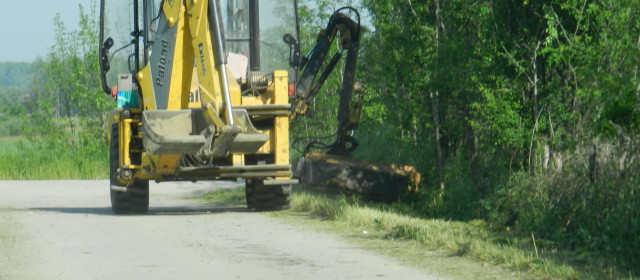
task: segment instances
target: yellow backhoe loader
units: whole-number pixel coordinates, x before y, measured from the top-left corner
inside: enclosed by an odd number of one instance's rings
[[[351,104],[360,31],[359,16],[355,10],[347,7],[336,11],[313,49],[305,56],[300,56],[299,27],[293,32],[297,35],[283,34],[283,46],[288,48],[288,63],[296,78],[290,83],[288,70],[261,71],[261,44],[273,45],[260,40],[260,24],[274,26],[274,22],[287,19],[260,19],[261,10],[274,10],[285,1],[232,0],[222,2],[214,0],[100,0],[100,62],[103,90],[117,101],[117,109],[108,113],[110,157],[110,190],[112,209],[115,213],[146,213],[149,206],[149,181],[246,180],[246,205],[257,210],[279,210],[289,207],[292,184],[302,182],[313,186],[342,185],[347,189],[374,193],[378,189],[383,190],[382,196],[416,184],[419,176],[414,170],[389,165],[361,162],[348,157],[358,144],[350,133],[357,126],[358,112]],[[310,151],[303,160],[299,160],[295,179],[290,162],[289,123],[307,112],[308,105],[345,52],[347,53],[339,106],[337,141],[325,147],[330,155]],[[337,36],[341,48],[317,78],[331,44]],[[291,26],[297,26],[297,0],[288,7],[293,7]]]

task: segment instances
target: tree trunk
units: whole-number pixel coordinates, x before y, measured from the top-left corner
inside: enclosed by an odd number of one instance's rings
[[[597,147],[595,143],[591,145],[589,152],[588,164],[589,170],[589,178],[592,184],[593,183],[598,179],[599,168],[597,160]]]
[[[477,161],[477,153],[475,137],[475,133],[471,125],[470,121],[465,121],[465,141],[467,156],[467,160],[468,160],[472,178],[475,183],[479,182],[480,177],[479,173],[479,169]],[[485,190],[483,184],[476,185],[482,194]],[[467,115],[470,119],[469,113]]]
[[[441,138],[439,104],[439,90],[434,91],[430,91],[431,107],[432,114],[434,125],[434,136],[437,158],[437,166],[439,189],[439,196],[441,199],[444,195],[445,189],[444,175],[445,169],[445,163]],[[438,73],[439,69],[439,57],[440,35],[440,29],[444,28],[441,17],[440,2],[439,0],[435,0],[435,4],[436,8],[435,13],[436,18],[435,39],[435,44],[436,60],[434,66],[434,73]]]
[[[434,92],[430,92],[431,106],[434,128],[434,139],[436,150],[437,160],[436,164],[437,166],[439,189],[439,196],[441,199],[444,195],[445,190],[444,175],[445,164],[441,139],[440,120],[439,116],[439,112],[438,91]]]

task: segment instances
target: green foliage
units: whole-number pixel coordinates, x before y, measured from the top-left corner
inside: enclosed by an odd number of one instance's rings
[[[241,188],[239,189],[222,189],[210,192],[207,193],[200,197],[199,198],[206,201],[215,201],[219,203],[223,203],[226,205],[232,205],[245,204],[245,190]]]
[[[310,113],[307,115],[299,118],[291,124],[292,146],[292,153],[294,157],[301,156],[303,151],[307,145],[313,142],[318,142],[329,144],[336,140],[336,133],[338,125],[337,117],[337,113],[339,98],[339,93],[342,82],[342,75],[344,67],[344,59],[343,58],[334,69],[333,73],[326,81],[309,107]],[[357,6],[359,1],[299,1],[300,27],[300,41],[303,55],[307,54],[315,45],[318,35],[326,26],[330,17],[334,11],[344,6],[350,5]],[[327,64],[333,55],[339,51],[339,38],[335,38],[333,46],[328,51],[323,67]],[[355,95],[354,100],[360,97]]]
[[[526,1],[421,1],[369,0],[363,2],[373,21],[373,31],[363,41],[359,76],[365,88],[361,141],[357,156],[375,160],[416,165],[425,179],[426,194],[421,203],[410,203],[421,213],[456,219],[486,218],[498,225],[508,227],[526,235],[532,232],[537,236],[571,248],[627,258],[630,264],[637,260],[638,242],[630,232],[637,231],[637,201],[639,173],[630,171],[640,150],[635,140],[639,131],[640,80],[637,75],[640,62],[639,20],[640,1],[585,1],[563,0]],[[601,147],[616,147],[617,153],[603,151]],[[598,143],[594,153],[589,152],[594,143]]]
[[[26,102],[26,95],[27,97],[26,89],[22,88],[0,88],[0,137],[7,136],[17,136],[22,135],[24,128],[24,122],[25,108],[23,104]]]
[[[77,30],[68,31],[59,14],[54,19],[56,41],[45,58],[40,58],[32,63],[0,63],[0,136],[24,136],[28,138],[21,141],[0,141],[0,150],[3,160],[0,166],[0,178],[5,179],[86,179],[105,178],[108,168],[106,163],[107,155],[104,143],[106,111],[113,106],[110,101],[100,90],[97,43],[98,25],[95,15],[96,2],[92,0],[90,11],[85,10],[84,6],[79,6],[80,19]]]
[[[291,209],[292,211],[308,213],[311,216],[324,219],[336,219],[343,215],[346,208],[349,204],[346,197],[343,196],[337,200],[329,196],[318,196],[306,193],[296,193],[291,203]]]
[[[0,138],[0,156],[3,160],[0,163],[0,180],[43,180],[74,179],[104,179],[108,178],[108,171],[107,152],[106,147],[99,151],[91,151],[83,149],[72,149],[70,150],[63,146],[50,145],[39,142],[32,142],[17,138]]]
[[[28,86],[32,78],[32,63],[16,62],[0,62],[0,88],[10,88],[15,87],[24,88]]]
[[[85,150],[98,152],[103,149],[104,136],[106,132],[104,125],[106,116],[105,112],[114,105],[102,92],[100,88],[97,44],[98,24],[95,16],[95,2],[92,2],[91,11],[86,11],[83,5],[79,6],[80,20],[78,24],[78,30],[69,31],[58,15],[54,18],[54,24],[56,28],[56,42],[45,59],[38,60],[34,64],[36,71],[27,106],[29,113],[27,135],[33,139],[38,139],[57,146],[63,146],[71,148],[81,147]]]
[[[486,206],[491,209],[493,223],[513,227],[524,232],[535,232],[539,237],[549,240],[553,240],[570,248],[580,248],[590,251],[601,252],[612,257],[620,265],[626,265],[628,269],[633,270],[640,257],[637,250],[629,250],[640,246],[637,234],[640,230],[640,224],[637,218],[640,209],[638,189],[639,178],[633,171],[639,167],[636,161],[620,170],[620,155],[616,155],[614,149],[621,148],[604,145],[597,145],[602,154],[598,156],[603,162],[594,173],[587,168],[585,156],[573,155],[571,163],[561,172],[545,172],[544,176],[535,176],[525,173],[518,173],[513,175],[510,182],[497,190],[494,197],[485,200]]]

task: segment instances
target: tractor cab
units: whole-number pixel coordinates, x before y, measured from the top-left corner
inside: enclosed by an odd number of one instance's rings
[[[288,69],[292,50],[297,50],[298,57],[300,48],[297,42],[296,29],[295,5],[293,1],[261,0],[223,0],[210,2],[217,5],[223,29],[222,35],[229,68],[234,78],[242,85],[244,91],[265,81],[265,73],[278,69]],[[161,28],[158,24],[164,15],[161,8],[165,3],[176,1],[148,0],[100,0],[100,64],[102,72],[101,79],[104,93],[116,95],[115,89],[118,84],[126,86],[126,82],[122,82],[122,74],[135,76],[149,62],[155,45],[164,43],[157,40]],[[196,90],[190,99],[192,103],[199,100]],[[161,60],[154,63],[163,64]],[[136,83],[133,78],[127,79]],[[191,83],[196,86],[197,81]]]

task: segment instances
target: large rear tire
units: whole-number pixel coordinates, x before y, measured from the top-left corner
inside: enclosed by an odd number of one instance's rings
[[[248,179],[246,185],[246,195],[247,207],[250,209],[254,209],[258,211],[275,211],[288,209],[290,206],[292,187],[291,185],[264,185],[263,180],[259,179]]]
[[[114,124],[111,131],[110,152],[110,192],[112,211],[116,214],[143,214],[148,212],[149,202],[149,184],[148,180],[135,180],[133,184],[129,186],[124,185],[118,182],[117,177],[118,177],[119,159],[119,135],[118,124]],[[127,191],[121,191],[122,187],[126,187]]]

